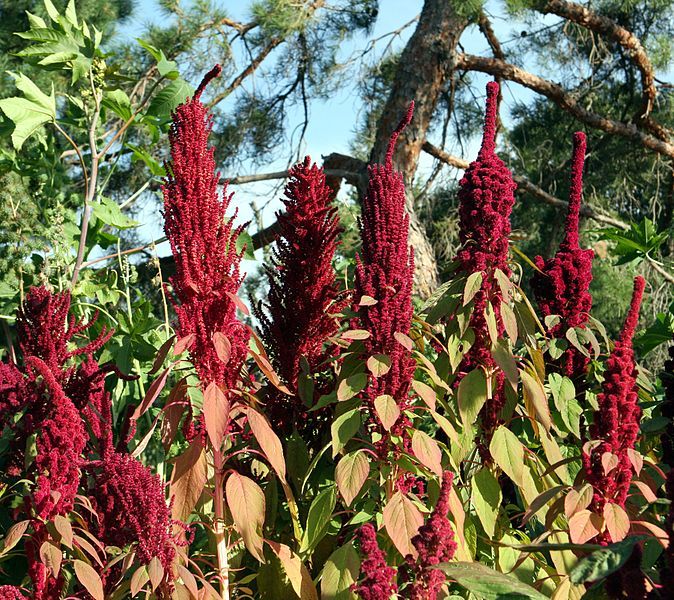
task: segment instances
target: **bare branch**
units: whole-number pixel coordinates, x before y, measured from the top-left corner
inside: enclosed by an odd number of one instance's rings
[[[641,122],[659,137],[666,140],[668,135],[664,128],[648,118],[654,106],[657,94],[655,79],[654,68],[646,51],[640,41],[634,34],[606,16],[600,15],[584,6],[577,3],[564,0],[548,0],[535,6],[536,10],[544,14],[554,14],[588,29],[616,43],[626,50],[631,61],[640,72],[642,89],[642,104],[634,119],[637,123]]]
[[[457,69],[485,72],[520,84],[548,98],[554,102],[563,110],[567,112],[586,125],[606,132],[633,140],[647,148],[670,158],[674,158],[674,145],[640,129],[634,124],[613,120],[588,110],[579,105],[576,99],[556,83],[537,76],[514,65],[498,59],[463,54],[457,57]]]

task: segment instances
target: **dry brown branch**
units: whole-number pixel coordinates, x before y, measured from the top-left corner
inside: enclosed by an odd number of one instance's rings
[[[526,71],[517,66],[498,59],[463,54],[457,57],[457,69],[485,72],[522,85],[548,98],[557,104],[560,108],[573,116],[579,121],[589,126],[609,133],[630,139],[651,150],[674,159],[674,145],[640,129],[634,124],[614,120],[588,110],[582,107],[574,97],[557,84]]]

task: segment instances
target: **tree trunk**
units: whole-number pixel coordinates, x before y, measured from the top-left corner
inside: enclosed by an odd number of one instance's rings
[[[469,21],[457,13],[451,0],[426,0],[415,31],[401,54],[392,89],[378,124],[375,140],[370,157],[371,162],[381,162],[384,157],[389,138],[411,101],[415,100],[415,111],[413,120],[399,139],[393,159],[395,167],[403,173],[407,188],[407,207],[410,218],[410,242],[415,252],[415,290],[420,295],[427,298],[438,284],[437,261],[423,225],[419,219],[411,190],[421,151],[445,81],[450,77],[453,71],[455,52],[459,38]]]

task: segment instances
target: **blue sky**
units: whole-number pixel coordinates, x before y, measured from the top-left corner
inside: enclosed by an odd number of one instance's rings
[[[320,161],[321,156],[336,152],[348,154],[361,108],[355,83],[343,87],[327,101],[316,100],[311,103],[309,126],[306,132],[303,153],[311,155],[314,160]],[[381,0],[378,20],[371,35],[367,37],[359,35],[345,42],[340,50],[340,58],[344,59],[364,48],[368,41],[398,28],[419,13],[424,0]],[[264,225],[271,224],[280,205],[275,193],[279,182],[265,182],[236,187],[234,204],[238,207],[241,218],[248,221],[252,216],[251,203],[255,202],[257,206],[264,206]],[[121,29],[120,33],[130,40],[141,35],[146,26],[162,18],[162,13],[155,0],[138,0],[134,14]],[[141,236],[147,240],[156,239],[162,235],[160,219],[155,204],[150,202],[138,219],[144,224],[140,231]],[[502,40],[510,39],[519,32],[520,25],[497,11],[497,6],[503,4],[489,2],[488,7],[491,11],[496,32]],[[490,51],[482,35],[473,26],[462,37],[462,44],[468,53],[489,55]],[[507,107],[515,101],[523,101],[532,96],[529,91],[515,84],[507,84],[504,90],[503,116],[507,121]],[[244,21],[248,20],[247,9],[250,3],[246,0],[219,0],[218,5],[226,10],[230,17]],[[283,170],[286,166],[287,156],[271,162],[261,168],[244,164],[240,172],[223,174],[227,177],[246,174]],[[289,111],[290,131],[301,122],[302,114],[299,107]],[[412,24],[393,43],[393,47],[402,47],[415,29]],[[464,150],[464,158],[472,159],[477,152],[478,140],[471,140]],[[423,155],[418,174],[422,177],[432,168],[432,159]],[[447,150],[456,154],[462,154],[461,150],[450,142]],[[456,177],[458,173],[447,169],[446,177]],[[475,80],[487,82],[488,78],[476,74]],[[165,254],[168,250],[165,244],[160,249],[160,254]],[[386,41],[378,43],[382,48]],[[245,85],[254,85],[252,80]],[[222,108],[227,109],[226,103]]]

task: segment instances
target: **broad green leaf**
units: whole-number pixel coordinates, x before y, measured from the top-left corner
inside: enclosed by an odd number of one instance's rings
[[[24,93],[24,97],[11,97],[0,100],[0,108],[13,123],[15,128],[11,136],[12,142],[16,150],[20,149],[25,141],[45,123],[55,121],[56,115],[55,97],[53,87],[50,96],[45,95],[25,74],[12,74],[17,88]]]
[[[366,387],[368,382],[368,377],[366,373],[357,373],[350,376],[340,382],[337,389],[337,399],[340,401],[348,400],[352,398]]]
[[[99,203],[93,205],[93,214],[105,224],[120,229],[125,229],[137,227],[140,223],[130,218],[123,213],[115,201],[112,199],[102,196]]]
[[[580,417],[582,413],[582,409],[576,398],[576,392],[573,382],[568,378],[555,373],[550,373],[548,377],[548,382],[555,406],[559,413],[564,424],[571,433],[580,439]]]
[[[193,94],[193,89],[184,79],[176,79],[160,90],[153,98],[147,110],[147,115],[162,118],[168,118],[174,110],[190,96]]]
[[[583,557],[571,571],[569,575],[572,583],[577,584],[598,581],[603,579],[623,566],[632,554],[635,545],[642,540],[646,536],[630,536],[630,537],[618,543],[613,544],[595,551],[588,556]]]
[[[495,534],[495,526],[502,497],[500,486],[496,478],[488,468],[483,467],[473,476],[471,492],[471,502],[485,531],[490,538],[493,538]]]
[[[467,279],[465,285],[463,295],[463,306],[465,306],[471,302],[479,290],[481,289],[483,276],[481,272],[478,271],[470,274]]]
[[[464,376],[459,383],[458,392],[458,403],[460,415],[465,427],[468,427],[474,423],[479,413],[487,399],[487,384],[484,372],[481,368],[476,368]]]
[[[483,600],[548,600],[545,596],[534,588],[522,582],[512,575],[501,573],[477,562],[454,562],[452,563],[442,563],[435,567],[443,572],[460,585],[470,591],[472,595]]]
[[[494,433],[490,445],[490,453],[499,466],[518,486],[522,487],[524,483],[524,454],[525,448],[513,433],[501,424]]]
[[[299,557],[289,547],[284,544],[266,540],[280,561],[294,591],[301,600],[318,600],[318,595],[310,574],[308,570]]]
[[[111,110],[123,120],[126,121],[130,120],[133,114],[129,97],[123,90],[119,89],[104,92],[101,104]]]
[[[331,427],[332,446],[333,452],[333,458],[337,455],[349,440],[356,434],[360,427],[361,423],[361,417],[359,409],[352,409],[337,417],[334,421]]]
[[[321,582],[321,600],[355,600],[356,596],[351,590],[351,586],[357,581],[360,569],[360,559],[358,553],[355,549],[352,542],[348,543],[334,551],[327,560],[324,567],[320,578]]]
[[[403,557],[409,554],[416,557],[418,553],[411,540],[417,533],[419,528],[423,525],[424,520],[420,511],[414,503],[399,491],[394,494],[386,505],[383,510],[383,522],[390,539]]]
[[[262,529],[264,521],[265,509],[265,495],[256,482],[249,478],[233,471],[227,479],[225,487],[227,503],[235,525],[240,534],[249,552],[261,562],[264,562]]]
[[[301,553],[309,552],[314,549],[327,532],[336,502],[337,495],[335,486],[330,486],[318,494],[314,499],[309,509],[308,515],[300,550]]]
[[[335,470],[335,480],[338,488],[347,506],[350,506],[353,500],[358,494],[368,477],[370,470],[370,462],[366,454],[363,450],[358,450],[342,457],[338,463]]]

